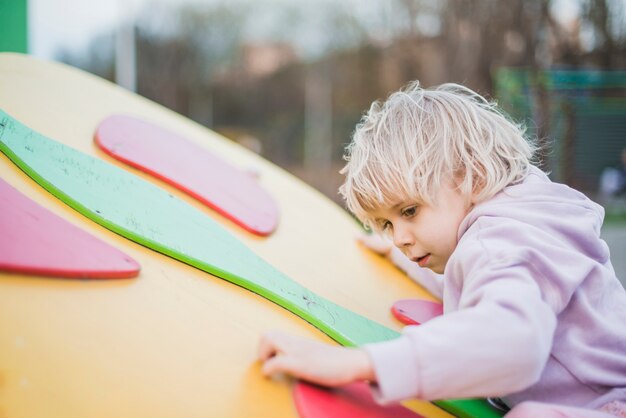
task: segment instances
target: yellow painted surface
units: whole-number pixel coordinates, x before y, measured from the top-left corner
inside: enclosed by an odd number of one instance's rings
[[[262,377],[255,355],[259,333],[273,328],[325,341],[331,341],[312,326],[286,310],[246,290],[129,241],[87,219],[47,193],[0,153],[0,177],[49,210],[135,258],[143,266],[139,278],[107,281],[80,281],[24,276],[0,273],[0,417],[22,418],[225,417],[296,417],[289,380],[269,380]],[[111,113],[126,113],[148,119],[185,136],[240,167],[259,170],[261,184],[276,198],[282,214],[278,230],[268,238],[255,237],[169,186],[135,170],[130,171],[157,184],[205,212],[270,263],[321,296],[394,329],[401,329],[388,310],[396,299],[429,296],[383,259],[358,246],[354,239],[360,229],[343,210],[316,191],[274,165],[217,134],[165,108],[82,71],[20,54],[0,54],[0,108],[44,135],[114,164],[124,166],[97,149],[91,140],[97,124]],[[413,401],[410,407],[431,418],[450,416],[428,403]]]

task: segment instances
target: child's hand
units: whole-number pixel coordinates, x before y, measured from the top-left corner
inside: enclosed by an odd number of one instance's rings
[[[369,249],[383,256],[388,256],[393,248],[393,244],[390,240],[379,234],[374,233],[372,234],[363,234],[358,237],[357,236],[357,240]]]
[[[338,347],[279,332],[271,332],[263,335],[260,342],[258,353],[259,359],[264,363],[262,369],[264,375],[268,376],[278,373],[285,373],[310,382],[326,386],[340,386],[359,380],[375,380],[373,369],[369,357],[365,351],[359,349]]]

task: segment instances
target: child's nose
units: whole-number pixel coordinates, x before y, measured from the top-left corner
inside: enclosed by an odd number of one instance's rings
[[[413,245],[414,241],[412,235],[407,229],[403,228],[395,228],[393,236],[394,245],[399,248],[401,248]]]

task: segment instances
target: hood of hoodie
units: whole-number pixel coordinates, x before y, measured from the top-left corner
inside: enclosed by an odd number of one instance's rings
[[[604,245],[597,246],[604,217],[604,209],[582,193],[563,184],[553,182],[538,168],[531,166],[527,175],[523,181],[517,184],[509,186],[490,199],[475,206],[461,223],[458,234],[459,239],[478,218],[488,216],[509,217],[518,221],[531,224],[574,247],[589,257],[604,263],[609,256]]]

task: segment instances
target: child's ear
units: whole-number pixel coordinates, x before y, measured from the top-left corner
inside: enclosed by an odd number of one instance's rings
[[[464,189],[463,184],[465,182],[466,170],[462,169],[455,172],[453,177],[453,181],[455,186],[464,196],[466,202],[470,207],[475,205],[477,203],[477,197],[482,190],[484,186],[484,181],[481,179],[477,179],[475,175],[471,184],[472,189],[469,193]]]
[[[473,206],[480,202],[479,201],[478,197],[481,193],[484,188],[484,182],[482,181],[478,183],[474,183],[472,190],[472,191],[469,197],[470,205]]]
[[[478,198],[484,190],[486,186],[486,173],[482,172],[474,172],[472,180],[472,189],[470,198],[472,205],[479,203]],[[484,167],[480,166],[479,168],[481,169]]]

